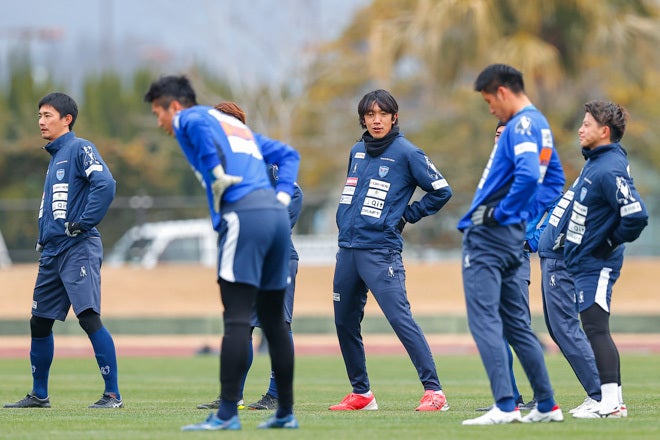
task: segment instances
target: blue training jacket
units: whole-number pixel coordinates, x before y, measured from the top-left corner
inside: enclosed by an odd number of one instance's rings
[[[351,148],[347,177],[340,199],[336,215],[336,223],[339,229],[338,240],[339,247],[367,249],[393,249],[401,251],[403,246],[403,240],[397,226],[403,216],[407,222],[413,223],[440,210],[453,195],[448,183],[424,152],[406,139],[400,132],[383,153],[375,157],[370,156],[366,151],[364,140],[360,140]],[[417,186],[427,192],[421,199],[408,204]]]
[[[608,239],[616,246],[637,239],[648,222],[648,213],[645,205],[634,185],[630,171],[626,152],[618,142],[591,149],[582,149],[583,156],[587,160],[574,187],[574,196],[569,223],[567,227],[564,257],[568,267],[601,267],[603,260],[595,257],[591,254]]]
[[[564,181],[563,171],[556,152],[550,127],[545,117],[532,104],[515,114],[507,124],[493,150],[479,182],[470,208],[458,223],[457,228],[461,231],[473,225],[471,219],[472,214],[480,205],[495,206],[495,218],[500,225],[516,224],[533,219],[538,213],[544,211],[557,195],[561,193],[561,187],[557,194],[551,191],[534,199],[538,186],[547,178],[549,184],[563,187]]]
[[[52,156],[47,171],[39,214],[39,234],[38,243],[43,246],[42,256],[53,256],[59,254],[80,240],[90,236],[100,236],[96,226],[101,222],[114,198],[116,187],[116,183],[110,171],[94,145],[88,140],[76,137],[74,132],[68,132],[43,147]],[[65,232],[64,222],[78,222],[84,232],[76,237],[68,237]]]
[[[174,116],[173,125],[175,135],[183,152],[205,188],[213,226],[217,230],[221,221],[221,215],[213,205],[213,195],[210,184],[214,181],[212,170],[221,163],[226,174],[244,177],[242,181],[227,188],[222,197],[222,203],[232,203],[238,201],[248,194],[259,189],[272,189],[266,168],[266,162],[278,165],[279,173],[276,190],[293,195],[300,159],[299,153],[291,146],[254,133],[238,119],[207,106],[196,105],[181,111]]]

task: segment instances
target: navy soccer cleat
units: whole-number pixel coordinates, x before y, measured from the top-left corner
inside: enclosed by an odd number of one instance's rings
[[[210,413],[206,420],[200,423],[183,426],[180,430],[185,431],[204,431],[227,430],[241,430],[241,424],[238,416],[236,415],[227,420],[219,419],[215,413]]]
[[[281,418],[277,418],[275,415],[270,418],[264,422],[258,425],[259,429],[299,429],[299,424],[297,420],[293,414],[289,414],[288,416]]]
[[[4,405],[4,408],[50,408],[51,406],[50,402],[48,397],[42,399],[37,397],[33,394],[27,394],[26,397],[14,403],[9,403]]]
[[[96,408],[94,409],[103,408],[123,408],[123,401],[115,397],[108,394],[103,394],[101,398],[97,401],[89,406],[88,408]]]

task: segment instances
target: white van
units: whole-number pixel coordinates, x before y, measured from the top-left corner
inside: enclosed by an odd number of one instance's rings
[[[210,217],[200,219],[154,222],[132,227],[119,239],[110,252],[104,259],[105,263],[114,266],[129,264],[140,266],[146,268],[152,268],[158,264],[174,263],[179,264],[200,264],[211,267],[215,266],[217,261],[217,233],[212,227]]]
[[[0,232],[0,268],[7,267],[11,266],[11,261],[1,230]]]

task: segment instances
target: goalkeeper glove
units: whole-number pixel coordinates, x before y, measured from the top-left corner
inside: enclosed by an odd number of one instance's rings
[[[214,179],[211,186],[214,202],[214,210],[219,213],[222,195],[226,189],[230,186],[240,182],[244,179],[240,176],[236,176],[225,174],[222,165],[217,165],[212,171],[212,175]]]
[[[65,231],[66,235],[70,237],[75,237],[84,232],[81,227],[80,223],[76,222],[66,222],[64,223]]]
[[[291,196],[287,193],[283,191],[279,191],[276,195],[277,200],[281,203],[287,208],[291,201]]]
[[[471,220],[474,225],[496,226],[498,223],[494,216],[495,207],[491,206],[481,205],[472,213]]]

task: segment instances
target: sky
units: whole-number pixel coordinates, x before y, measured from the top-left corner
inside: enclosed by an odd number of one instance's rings
[[[336,38],[348,24],[356,11],[368,4],[370,0],[188,0],[184,1],[158,0],[30,0],[4,3],[0,15],[0,80],[6,80],[10,55],[26,48],[32,57],[36,80],[49,78],[74,88],[87,73],[103,71],[109,67],[121,73],[131,72],[137,66],[146,64],[170,71],[161,73],[184,73],[192,64],[199,63],[223,73],[231,82],[247,86],[265,82],[279,82],[296,71],[314,44]]]

